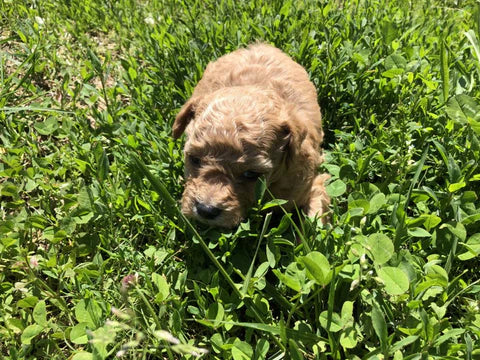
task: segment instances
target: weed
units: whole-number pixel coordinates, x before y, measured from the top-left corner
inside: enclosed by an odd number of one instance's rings
[[[479,269],[480,239],[479,172],[480,96],[479,6],[473,1],[384,2],[379,0],[317,1],[206,1],[6,0],[0,4],[0,353],[2,358],[102,359],[113,358],[314,359],[364,359],[477,358],[480,354]],[[263,202],[264,185],[258,184],[258,202],[247,219],[231,232],[190,223],[178,210],[183,170],[182,142],[171,139],[171,125],[177,111],[192,92],[209,60],[259,39],[283,49],[306,68],[318,90],[325,126],[327,160],[322,169],[332,175],[327,190],[332,198],[331,223],[324,225],[312,218],[297,222],[298,214],[271,215],[272,208],[281,206],[281,201]]]

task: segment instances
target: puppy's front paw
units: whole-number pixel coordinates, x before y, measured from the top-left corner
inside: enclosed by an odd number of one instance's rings
[[[319,174],[314,178],[312,185],[309,201],[304,210],[309,217],[321,217],[323,223],[328,222],[328,217],[323,215],[329,211],[330,198],[326,192],[325,185],[326,181],[331,177],[327,174]]]

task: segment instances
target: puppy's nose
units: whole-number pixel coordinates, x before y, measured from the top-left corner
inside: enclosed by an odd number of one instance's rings
[[[222,210],[219,208],[214,206],[208,205],[198,202],[196,202],[195,206],[198,214],[202,217],[206,219],[211,220],[215,218],[220,214]]]

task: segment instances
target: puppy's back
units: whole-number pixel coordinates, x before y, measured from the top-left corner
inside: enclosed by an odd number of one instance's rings
[[[244,49],[240,49],[221,57],[208,65],[201,80],[197,86],[193,95],[198,96],[205,95],[225,87],[253,85],[262,87],[273,88],[285,101],[301,105],[306,105],[319,112],[316,89],[310,81],[305,69],[280,50],[267,44],[259,43]]]
[[[262,88],[274,91],[284,103],[284,107],[291,115],[289,122],[292,130],[297,133],[302,142],[302,152],[319,159],[313,162],[317,164],[323,162],[319,152],[323,138],[322,121],[316,90],[305,69],[280,50],[267,44],[259,43],[243,49],[239,49],[221,57],[208,65],[201,80],[195,88],[192,98],[201,98],[209,94],[219,91],[223,88],[250,86],[258,87],[260,92]]]

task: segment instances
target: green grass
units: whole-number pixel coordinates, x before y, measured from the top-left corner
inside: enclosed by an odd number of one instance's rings
[[[475,1],[276,1],[68,0],[3,0],[0,9],[0,359],[151,359],[202,358],[217,359],[480,359],[480,140],[480,10]],[[301,224],[294,223],[290,213],[276,220],[268,214],[274,204],[260,201],[247,220],[230,233],[187,222],[175,206],[182,193],[182,142],[171,139],[171,123],[211,60],[259,39],[280,47],[306,68],[317,88],[324,117],[327,160],[322,169],[332,175],[328,190],[332,197],[331,223],[325,226],[307,219]]]

